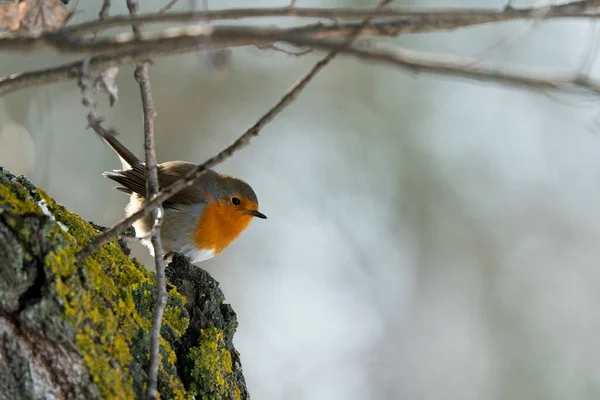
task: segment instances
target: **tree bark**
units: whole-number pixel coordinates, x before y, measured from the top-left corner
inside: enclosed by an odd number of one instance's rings
[[[99,229],[59,205],[24,177],[15,177],[0,166],[0,399],[130,399],[143,397],[149,361],[149,333],[156,295],[154,275],[134,259],[129,259],[127,247],[115,240],[90,257],[79,268],[75,263],[77,251],[91,238],[99,233]],[[169,298],[161,331],[161,359],[158,386],[161,399],[249,399],[238,353],[231,342],[237,326],[236,313],[226,304],[218,283],[207,272],[176,256],[167,268]]]

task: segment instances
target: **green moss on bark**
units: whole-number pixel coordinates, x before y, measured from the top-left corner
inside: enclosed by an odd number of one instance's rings
[[[0,240],[9,244],[5,249],[16,249],[4,257],[14,270],[0,263],[0,278],[6,277],[6,287],[0,281],[0,309],[18,313],[18,319],[23,326],[35,332],[41,332],[51,341],[75,348],[95,387],[91,392],[107,399],[138,399],[144,392],[149,356],[149,334],[156,295],[155,276],[135,260],[125,255],[116,239],[86,259],[81,270],[75,264],[77,252],[100,231],[67,210],[23,177],[14,177],[0,166]],[[187,274],[188,280],[177,279],[176,287],[169,285],[169,297],[161,331],[161,360],[158,389],[162,399],[248,399],[237,352],[230,341],[238,323],[230,306],[222,304],[223,296],[217,284],[207,273],[179,259],[176,269]],[[43,245],[30,246],[36,251],[28,251],[28,243],[39,239],[42,234]],[[22,286],[23,290],[6,290],[9,285],[16,287]],[[208,315],[201,304],[205,304],[212,310]],[[188,315],[196,315],[193,326]],[[35,219],[25,219],[23,215],[34,215]],[[26,306],[22,305],[24,296],[28,298]],[[199,302],[199,298],[211,300]]]
[[[232,361],[231,355],[225,344],[223,332],[214,327],[201,330],[200,341],[199,345],[191,349],[188,356],[188,360],[193,366],[191,373],[193,381],[190,389],[196,394],[200,394],[202,400],[213,400],[225,398],[229,398],[231,393],[235,399],[240,399],[240,388],[229,377],[233,374]]]
[[[83,268],[86,284],[83,283],[75,263],[77,253],[87,241],[99,233],[86,222],[56,203],[46,193],[20,178],[14,179],[4,171],[0,183],[0,205],[5,213],[21,214],[26,213],[42,214],[43,211],[38,202],[44,199],[48,210],[58,223],[54,223],[48,232],[48,238],[55,249],[48,252],[44,259],[44,267],[49,286],[63,310],[63,318],[71,324],[76,347],[81,352],[91,378],[103,398],[124,399],[135,398],[134,386],[142,387],[146,376],[144,372],[149,361],[147,352],[139,348],[140,338],[147,336],[151,322],[155,290],[145,290],[140,296],[139,287],[153,287],[154,276],[136,261],[128,259],[116,241],[105,246],[99,251],[86,259]],[[160,376],[161,391],[166,397],[183,399],[191,397],[177,377],[174,365],[175,354],[170,344],[162,340],[163,363]],[[183,297],[172,289],[167,309],[163,331],[172,331],[172,337],[180,336],[187,327],[188,320],[187,313],[182,309]],[[19,233],[22,240],[36,232],[22,228]],[[133,361],[141,364],[137,376],[129,370]],[[140,301],[140,309],[134,300],[135,294]],[[132,347],[139,351],[132,352]]]

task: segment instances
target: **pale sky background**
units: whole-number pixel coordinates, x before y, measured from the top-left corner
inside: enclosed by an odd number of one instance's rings
[[[332,63],[251,145],[216,169],[245,179],[256,191],[267,220],[256,220],[228,250],[201,265],[216,277],[241,322],[235,339],[251,395],[256,400],[522,400],[597,399],[600,395],[600,262],[600,102],[591,96],[552,96],[491,84],[413,74],[391,67],[341,57]],[[235,49],[229,71],[221,76],[207,69],[204,56],[188,55],[157,60],[150,73],[158,116],[156,126],[159,162],[176,159],[202,162],[233,141],[262,115],[322,54],[297,58],[252,48]],[[121,218],[127,200],[100,172],[120,166],[116,156],[85,128],[85,112],[75,80],[0,97],[0,164],[27,176],[65,206],[87,219],[108,226]],[[595,32],[588,21],[543,22],[488,58],[492,62],[575,69],[580,65]],[[387,45],[475,56],[528,24],[521,22],[438,33],[382,40]],[[120,102],[111,110],[102,96],[99,111],[133,151],[143,156],[139,92],[131,66],[123,66],[119,75]],[[0,75],[65,62],[68,58],[47,54],[0,56]],[[443,0],[412,3],[419,6],[504,6],[497,0]],[[298,0],[298,6],[373,5],[377,2],[315,1]],[[96,15],[98,6],[80,1],[78,21]],[[213,8],[250,6],[249,2],[226,0],[209,5]],[[149,266],[153,264],[145,249],[135,245],[134,253]],[[144,11],[156,10],[164,1],[143,1]],[[112,14],[127,12],[123,2],[113,1]],[[285,2],[263,0],[251,6],[282,6]]]

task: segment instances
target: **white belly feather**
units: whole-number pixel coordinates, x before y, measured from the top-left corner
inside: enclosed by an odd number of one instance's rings
[[[201,249],[197,248],[193,240],[194,233],[204,206],[205,205],[190,205],[182,206],[176,209],[170,209],[166,210],[161,227],[161,240],[163,249],[165,254],[172,252],[181,254],[190,260],[191,263],[198,263],[209,259],[215,256],[214,249]],[[144,218],[136,221],[133,225],[135,229],[137,237],[141,238],[141,241],[149,250],[153,257],[154,253],[150,238],[150,222],[148,218]],[[137,210],[141,206],[141,202],[133,201],[127,207],[127,214],[130,215]]]

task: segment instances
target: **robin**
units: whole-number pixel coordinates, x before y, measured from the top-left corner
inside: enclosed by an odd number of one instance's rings
[[[266,219],[265,215],[258,211],[259,207],[257,197],[253,189],[243,180],[208,169],[193,185],[179,192],[163,203],[164,212],[161,227],[161,240],[166,259],[177,253],[183,255],[193,263],[199,262],[212,258],[223,250],[246,229],[254,217]],[[91,124],[92,127],[120,157],[123,169],[103,173],[104,176],[120,184],[116,189],[130,195],[130,200],[125,210],[127,217],[141,208],[146,198],[146,164],[140,160],[122,144],[109,132]],[[170,161],[158,164],[158,180],[159,190],[171,184],[198,166],[194,163],[182,161]],[[142,217],[133,224],[136,234],[149,249],[153,256],[153,247],[149,238],[152,226],[151,217]]]

